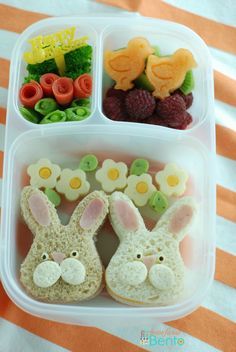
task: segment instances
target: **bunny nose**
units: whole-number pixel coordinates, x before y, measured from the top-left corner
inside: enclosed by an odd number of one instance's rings
[[[143,258],[143,262],[145,265],[147,269],[147,270],[151,270],[150,269],[154,264],[157,258],[157,255],[153,254],[153,255],[144,256]]]
[[[53,252],[51,255],[53,259],[56,263],[61,264],[61,263],[64,259],[66,257],[64,253],[60,252]]]

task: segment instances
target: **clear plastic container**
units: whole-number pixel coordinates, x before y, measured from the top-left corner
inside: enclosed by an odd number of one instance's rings
[[[199,306],[213,278],[215,255],[214,230],[215,222],[215,177],[214,166],[215,144],[213,98],[213,77],[209,53],[205,44],[194,32],[183,26],[169,22],[133,16],[131,23],[130,18],[120,17],[55,18],[41,21],[28,28],[20,37],[13,52],[11,65],[5,152],[1,246],[1,280],[8,294],[19,307],[31,314],[57,321],[101,327],[112,319],[113,324],[134,324],[140,317],[143,325],[151,323],[175,320],[188,314]],[[186,251],[191,253],[186,270],[187,274],[186,287],[183,297],[176,304],[160,307],[131,307],[116,302],[104,292],[92,300],[78,303],[64,304],[49,304],[35,300],[26,293],[19,280],[20,266],[32,240],[31,235],[24,232],[24,238],[21,230],[19,201],[27,166],[44,156],[63,167],[72,167],[77,165],[79,156],[90,152],[108,156],[116,160],[144,157],[154,162],[176,162],[189,172],[194,184],[192,193],[199,203],[199,212],[197,224],[191,232],[191,245]],[[194,92],[194,102],[190,110],[194,120],[189,128],[183,131],[170,129],[165,127],[124,122],[114,122],[105,117],[102,111],[102,101],[104,94],[110,83],[103,70],[103,53],[106,48],[113,49],[126,45],[129,39],[140,34],[147,38],[151,44],[159,46],[164,55],[182,47],[190,49],[199,65],[194,72],[196,85]],[[19,113],[18,91],[23,81],[26,66],[22,59],[23,52],[27,50],[27,40],[40,34],[48,34],[75,25],[79,35],[87,35],[94,50],[92,70],[93,77],[92,112],[90,117],[84,121],[46,125],[35,125],[25,120]],[[98,238],[98,249],[105,263],[108,261],[118,241],[114,236],[109,238],[101,234]]]

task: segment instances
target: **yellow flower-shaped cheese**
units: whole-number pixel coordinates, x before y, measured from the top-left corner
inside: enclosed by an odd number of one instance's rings
[[[27,173],[30,177],[30,185],[34,187],[41,188],[41,187],[48,188],[54,188],[57,182],[57,180],[61,173],[61,170],[59,166],[55,164],[52,164],[50,160],[46,159],[41,159],[35,164],[31,164],[27,169]]]
[[[156,189],[155,187],[152,183],[152,179],[151,175],[145,173],[139,176],[133,175],[132,175],[128,177],[127,182],[128,185],[124,192],[137,206],[142,206],[146,205],[146,204],[153,193]]]
[[[114,162],[114,161],[110,159],[106,159],[103,163],[101,168],[96,172],[95,176],[97,181],[100,182],[102,187],[105,192],[112,192],[117,189],[122,189],[126,186],[127,182],[127,175],[128,169],[126,164],[122,162]]]
[[[78,199],[79,197],[88,193],[90,188],[90,184],[89,183],[86,179],[86,175],[84,171],[80,169],[75,170],[65,169],[63,171],[62,169],[60,180],[57,182],[56,189],[58,192],[64,194],[66,198],[70,201],[73,201]]]
[[[159,186],[161,192],[168,196],[178,196],[182,195],[185,191],[186,187],[186,183],[188,179],[188,174],[183,170],[176,165],[172,163],[170,163],[165,166],[164,170],[160,171],[156,173],[155,178],[156,181]]]

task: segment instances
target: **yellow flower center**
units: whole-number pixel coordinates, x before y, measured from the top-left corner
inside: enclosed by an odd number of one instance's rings
[[[137,182],[136,189],[137,192],[142,194],[147,192],[148,190],[148,186],[146,182],[139,182],[138,184]]]
[[[115,181],[119,176],[119,170],[115,168],[111,168],[110,170],[109,168],[107,175],[110,180]]]
[[[167,178],[167,182],[170,187],[174,187],[178,185],[179,183],[179,178],[175,175],[169,175]]]
[[[69,185],[70,183],[70,187],[73,189],[79,189],[81,186],[81,182],[80,178],[76,177],[75,177],[71,179]]]
[[[44,179],[48,179],[51,175],[52,173],[50,168],[44,167],[40,169],[39,172],[40,177]]]

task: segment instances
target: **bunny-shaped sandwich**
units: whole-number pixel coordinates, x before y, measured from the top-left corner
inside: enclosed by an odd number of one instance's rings
[[[120,240],[120,244],[116,252],[112,258],[105,272],[107,289],[111,296],[118,301],[132,305],[164,305],[174,302],[180,295],[183,291],[184,285],[184,275],[185,271],[184,264],[179,251],[179,243],[187,233],[191,225],[196,212],[196,205],[194,201],[191,197],[184,197],[171,206],[161,218],[155,227],[151,232],[147,230],[140,214],[138,210],[127,196],[119,192],[115,192],[109,197],[110,207],[110,215],[111,223]]]
[[[21,267],[21,275],[20,280],[30,294],[35,298],[49,302],[62,302],[79,301],[92,298],[99,293],[102,288],[103,268],[94,243],[93,237],[95,233],[102,224],[108,212],[108,200],[106,195],[101,191],[95,191],[91,193],[79,203],[71,217],[69,224],[65,226],[61,224],[54,206],[42,191],[30,186],[22,189],[21,202],[21,209],[23,217],[29,228],[35,236],[33,243]]]

